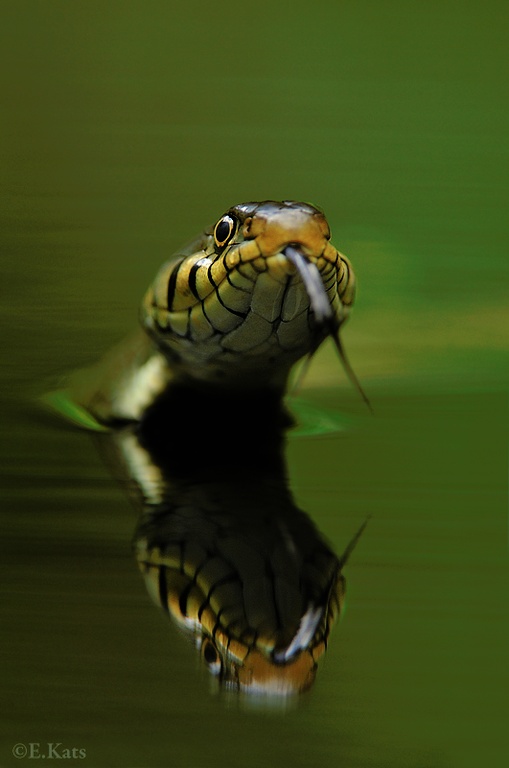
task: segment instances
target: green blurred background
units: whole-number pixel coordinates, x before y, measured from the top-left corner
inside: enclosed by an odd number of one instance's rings
[[[68,0],[18,0],[0,4],[2,337],[1,353],[3,528],[3,709],[0,765],[20,765],[10,754],[13,744],[54,741],[85,748],[90,766],[262,766],[330,764],[379,768],[506,767],[507,755],[507,334],[508,6],[501,2],[318,1],[235,3]],[[347,412],[352,427],[339,436],[289,442],[289,472],[297,500],[339,551],[368,512],[374,515],[348,570],[350,604],[311,696],[291,713],[251,712],[208,695],[191,651],[151,608],[128,548],[135,518],[84,434],[63,430],[38,412],[30,400],[71,369],[91,362],[135,325],[140,297],[162,261],[235,202],[268,198],[309,200],[325,209],[335,244],[352,259],[359,281],[358,302],[343,340],[376,411],[372,420],[348,384],[330,347],[323,348],[310,370],[303,396],[325,408]]]

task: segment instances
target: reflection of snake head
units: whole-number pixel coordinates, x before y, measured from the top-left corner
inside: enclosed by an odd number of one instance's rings
[[[203,562],[196,561],[206,552],[196,540],[167,546],[164,551],[147,546],[147,538],[137,538],[137,557],[150,594],[157,603],[163,607],[182,629],[194,636],[205,664],[227,689],[283,696],[306,691],[314,681],[318,660],[325,650],[330,629],[341,608],[344,592],[344,581],[337,558],[318,537],[310,524],[302,519],[308,534],[313,531],[314,539],[304,542],[292,532],[292,546],[302,549],[289,555],[282,540],[278,543],[277,552],[271,554],[248,546],[242,537],[224,542],[217,541]],[[268,533],[268,543],[275,532]],[[200,516],[195,509],[192,516]],[[264,544],[260,536],[258,546]],[[249,582],[248,572],[254,579]]]
[[[235,206],[179,256],[163,266],[145,298],[142,311],[143,323],[162,351],[171,359],[173,367],[183,375],[219,381],[224,385],[240,379],[250,381],[255,370],[257,387],[262,376],[273,386],[283,387],[290,368],[297,359],[313,351],[329,333],[334,333],[347,316],[354,298],[355,281],[350,262],[330,243],[330,230],[324,215],[316,208],[305,203],[268,201],[261,203],[246,203]]]

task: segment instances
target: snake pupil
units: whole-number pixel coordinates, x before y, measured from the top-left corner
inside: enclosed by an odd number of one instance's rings
[[[216,243],[219,247],[224,246],[231,236],[234,231],[235,227],[235,222],[231,216],[227,215],[222,218],[218,223],[215,228],[214,235]]]

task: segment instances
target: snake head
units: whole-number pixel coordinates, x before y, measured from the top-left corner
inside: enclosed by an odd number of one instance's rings
[[[146,295],[142,310],[142,325],[168,359],[176,375],[188,380],[214,382],[223,387],[243,387],[249,389],[265,387],[284,389],[290,369],[297,360],[314,352],[328,335],[333,335],[348,316],[355,295],[355,278],[349,261],[331,243],[329,226],[323,213],[308,203],[267,201],[259,203],[244,203],[232,207],[187,248],[164,266]]]

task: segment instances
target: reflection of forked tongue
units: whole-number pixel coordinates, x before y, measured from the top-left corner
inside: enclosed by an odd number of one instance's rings
[[[358,542],[368,523],[371,516],[368,516],[364,522],[355,534],[351,540],[348,544],[345,550],[341,556],[339,560],[339,569],[341,570],[346,564],[351,554]]]
[[[310,261],[294,246],[289,245],[282,251],[286,257],[296,268],[301,278],[308,295],[311,307],[318,325],[325,326],[328,330],[333,339],[335,346],[348,377],[372,413],[372,407],[358,379],[349,362],[340,340],[339,329],[335,323],[332,309],[317,265]],[[310,356],[314,353],[314,349],[310,354]]]

